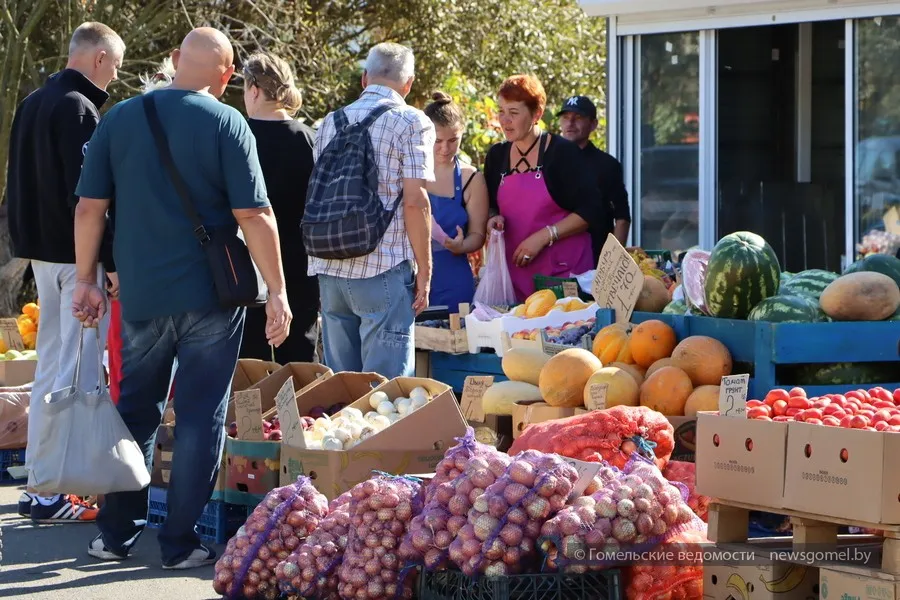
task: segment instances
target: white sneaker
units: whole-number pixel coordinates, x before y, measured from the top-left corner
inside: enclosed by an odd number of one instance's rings
[[[101,535],[97,535],[89,544],[88,554],[93,557],[105,561],[121,561],[126,559],[128,554],[122,555],[112,552],[106,547]]]
[[[196,549],[186,558],[176,563],[169,565],[163,564],[162,568],[166,570],[181,570],[195,568],[214,564],[217,558],[216,552],[202,545]]]

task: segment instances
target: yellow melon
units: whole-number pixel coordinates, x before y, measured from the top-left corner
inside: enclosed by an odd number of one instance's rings
[[[613,367],[605,367],[594,373],[588,380],[584,388],[583,396],[585,405],[588,406],[591,395],[591,385],[596,384],[604,384],[608,385],[606,396],[606,408],[617,406],[638,406],[640,395],[639,387],[633,377],[626,370]]]
[[[698,412],[713,411],[718,411],[718,405],[720,390],[720,386],[716,385],[703,385],[694,389],[685,404],[684,411],[685,416],[692,417],[696,416]]]
[[[706,336],[691,336],[681,341],[675,348],[672,354],[672,365],[681,369],[689,376],[694,386],[707,385],[717,385],[721,382],[721,378],[732,373],[732,358],[730,352],[719,340]]]
[[[547,404],[558,407],[574,407],[583,406],[583,398],[584,388],[589,378],[603,367],[601,361],[589,351],[578,348],[570,348],[559,353],[549,359],[540,372],[539,385],[542,397]]]
[[[648,377],[640,391],[640,404],[661,413],[666,416],[679,416],[684,414],[686,401],[693,391],[693,387],[689,376],[679,368],[669,366],[661,368]]]
[[[512,348],[505,353],[502,359],[501,366],[504,373],[509,380],[528,383],[534,385],[538,385],[540,372],[550,357],[541,350],[533,348]]]
[[[642,385],[645,380],[646,370],[636,365],[619,362],[613,362],[607,366],[609,366],[618,368],[623,370],[630,374],[635,380],[638,386]]]
[[[648,368],[645,374],[645,379],[648,378],[655,372],[661,368],[673,365],[673,360],[670,356],[669,358],[663,358],[656,361]]]

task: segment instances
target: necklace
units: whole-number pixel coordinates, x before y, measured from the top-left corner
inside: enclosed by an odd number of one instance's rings
[[[532,151],[541,139],[543,135],[539,134],[531,144],[527,150],[523,152],[518,146],[517,144],[513,144],[520,157],[519,159],[513,168],[514,171],[518,171],[520,165],[524,162],[526,166],[526,170],[531,168],[530,162],[527,159],[527,155]]]

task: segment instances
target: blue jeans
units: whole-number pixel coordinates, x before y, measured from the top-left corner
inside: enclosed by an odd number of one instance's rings
[[[415,279],[410,262],[405,262],[375,277],[360,279],[341,278],[324,275],[319,276],[323,330],[324,363],[334,371],[374,372],[389,378],[414,375],[415,365],[413,337],[415,314],[413,310]]]
[[[242,337],[245,309],[222,310],[213,309],[144,321],[123,321],[122,377],[118,410],[134,438],[144,451],[147,467],[151,467],[155,437],[167,399],[173,361],[177,358],[175,397],[176,427],[170,480],[167,495],[167,517],[158,536],[164,564],[175,564],[190,555],[201,543],[194,527],[210,498],[216,481],[225,439],[224,418]],[[148,511],[148,487],[140,491],[108,494],[98,516],[97,523],[106,547],[116,553],[126,555],[143,531]]]

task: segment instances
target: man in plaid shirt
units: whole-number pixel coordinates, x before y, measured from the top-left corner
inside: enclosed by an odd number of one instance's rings
[[[427,307],[432,269],[430,242],[431,212],[425,182],[434,180],[433,151],[435,132],[432,122],[422,111],[407,105],[405,100],[414,81],[414,57],[410,48],[387,42],[371,48],[362,78],[363,94],[344,110],[351,124],[362,120],[375,108],[387,103],[393,107],[376,119],[369,129],[379,171],[379,198],[388,209],[402,193],[402,203],[377,248],[367,256],[343,260],[327,260],[309,257],[309,275],[319,275],[325,363],[335,371],[375,372],[389,378],[414,375],[414,351],[413,336],[415,316]],[[318,131],[315,154],[316,160],[335,135],[334,113],[325,118]]]

